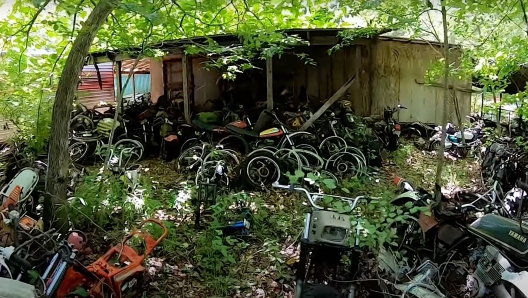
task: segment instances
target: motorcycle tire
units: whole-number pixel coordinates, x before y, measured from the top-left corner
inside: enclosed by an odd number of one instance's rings
[[[440,146],[440,141],[436,140],[431,142],[430,141],[429,147],[429,151],[437,151],[439,146]]]
[[[318,284],[316,285],[312,285],[304,286],[302,291],[301,294],[301,298],[338,298],[340,295],[338,291],[334,288],[330,286]]]

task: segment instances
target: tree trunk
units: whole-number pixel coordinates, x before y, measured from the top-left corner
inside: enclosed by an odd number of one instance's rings
[[[438,150],[438,160],[436,172],[435,189],[435,200],[438,207],[441,200],[441,186],[442,182],[441,180],[443,169],[444,163],[445,141],[447,135],[446,130],[447,119],[449,99],[450,90],[449,89],[449,47],[448,32],[447,15],[445,3],[445,0],[441,0],[441,8],[443,25],[444,51],[444,96],[442,122],[442,134],[440,146]]]
[[[70,116],[73,107],[72,102],[76,94],[79,78],[86,58],[93,41],[97,33],[104,22],[113,9],[119,2],[119,0],[100,0],[94,8],[82,26],[73,44],[60,78],[56,94],[53,108],[51,134],[49,142],[48,160],[49,164],[46,182],[46,192],[44,208],[44,220],[47,227],[53,225],[62,231],[68,228],[67,209],[62,207],[66,201],[69,163],[70,158],[68,152]]]

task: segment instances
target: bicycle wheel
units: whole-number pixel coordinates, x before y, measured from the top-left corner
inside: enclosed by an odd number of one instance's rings
[[[250,147],[247,141],[243,138],[237,135],[230,135],[225,137],[218,141],[217,145],[218,145],[225,149],[230,149],[238,152],[242,155],[244,156],[248,154],[250,150]]]
[[[267,185],[269,185],[279,180],[280,176],[280,168],[277,161],[276,157],[268,152],[261,151],[257,154],[255,154],[250,158],[246,159],[242,166],[242,170],[241,177],[243,181],[251,187],[258,189],[265,189]]]
[[[86,155],[88,151],[88,143],[79,141],[72,144],[68,147],[68,151],[72,162],[82,162],[86,156]]]
[[[340,152],[347,149],[347,145],[346,141],[342,138],[337,136],[331,136],[324,139],[319,146],[319,152],[321,152],[323,156],[331,156],[336,153]]]

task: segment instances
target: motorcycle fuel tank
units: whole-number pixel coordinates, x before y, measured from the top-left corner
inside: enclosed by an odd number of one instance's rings
[[[472,140],[474,136],[474,134],[468,131],[464,131],[464,139],[467,140]],[[461,139],[462,137],[462,135],[460,131],[457,131],[455,134],[456,138]]]
[[[521,229],[518,221],[506,218],[493,214],[487,214],[472,223],[468,230],[472,233],[490,242],[506,252],[513,255],[518,258],[524,259],[528,257],[528,226],[524,222]]]

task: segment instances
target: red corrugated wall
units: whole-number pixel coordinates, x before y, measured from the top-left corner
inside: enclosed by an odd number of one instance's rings
[[[81,103],[90,109],[101,101],[110,102],[115,100],[114,73],[114,66],[112,62],[98,64],[98,67],[102,83],[102,90],[100,87],[97,72],[93,65],[84,66],[81,76],[81,83],[78,88],[78,97]]]

